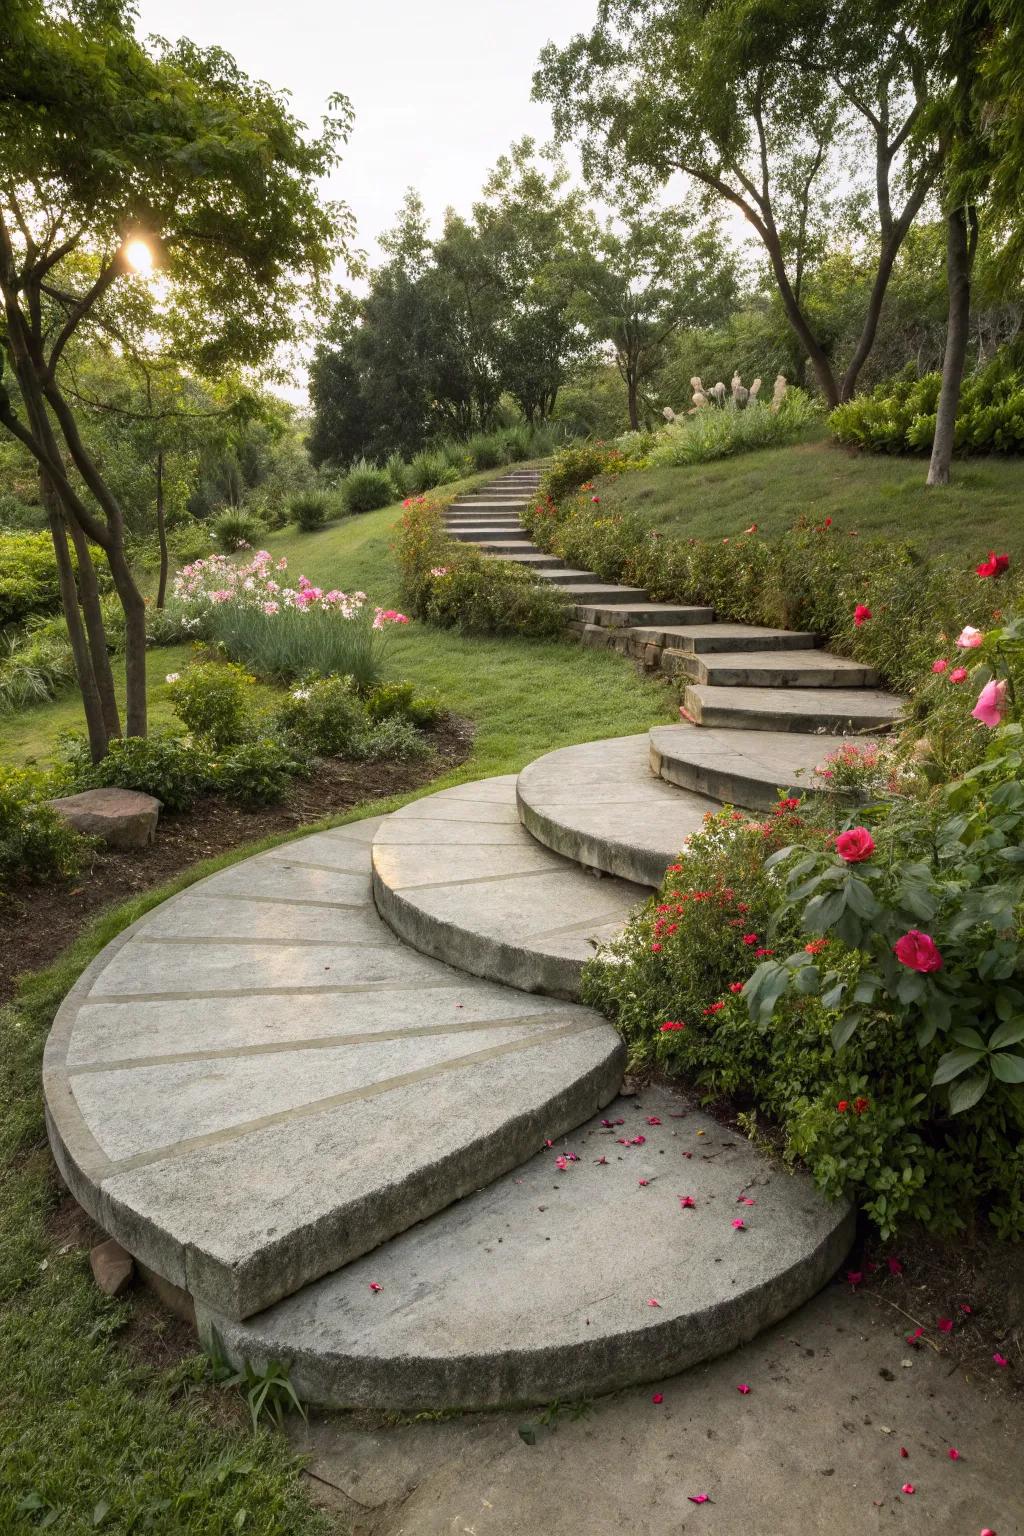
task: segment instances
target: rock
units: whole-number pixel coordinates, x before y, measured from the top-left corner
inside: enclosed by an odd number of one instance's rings
[[[94,1278],[101,1291],[112,1297],[120,1296],[130,1285],[134,1274],[134,1262],[132,1256],[112,1237],[95,1246],[90,1253],[90,1264]]]
[[[143,848],[154,840],[161,802],[153,796],[132,790],[116,788],[99,788],[51,800],[50,805],[78,832],[99,837],[111,847],[121,849]]]

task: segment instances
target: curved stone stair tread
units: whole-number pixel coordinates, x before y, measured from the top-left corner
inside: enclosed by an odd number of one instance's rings
[[[201,1328],[214,1327],[235,1362],[282,1360],[300,1397],[325,1407],[423,1411],[454,1407],[478,1409],[589,1396],[664,1377],[732,1349],[809,1299],[839,1266],[853,1238],[853,1214],[846,1203],[828,1204],[806,1175],[786,1173],[744,1139],[664,1089],[647,1089],[638,1097],[616,1099],[603,1118],[625,1122],[607,1129],[596,1119],[519,1168],[367,1256],[241,1325],[200,1308]],[[580,1158],[564,1172],[555,1167],[555,1156],[572,1151]],[[689,1194],[696,1208],[681,1209],[679,1196]],[[618,1142],[644,1135],[640,1147]],[[731,1227],[739,1215],[747,1230]]]
[[[63,1003],[45,1049],[44,1092],[53,1155],[73,1194],[100,1225],[147,1265],[225,1316],[248,1316],[351,1260],[515,1166],[535,1150],[539,1138],[573,1128],[618,1091],[623,1047],[611,1025],[588,1010],[495,987],[405,948],[377,916],[370,893],[370,836],[377,822],[363,822],[301,839],[216,873],[153,910],[102,951]]]
[[[809,632],[790,631],[726,621],[670,626],[636,626],[633,633],[641,644],[653,644],[682,653],[698,653],[743,650],[807,650],[818,646],[818,637]]]
[[[731,687],[692,683],[685,688],[684,705],[688,713],[703,727],[789,730],[810,733],[884,729],[899,722],[905,702],[899,696],[873,689],[783,688]]]
[[[517,798],[520,820],[534,838],[563,856],[613,875],[649,886],[660,885],[666,866],[675,861],[689,836],[701,827],[705,815],[720,808],[716,801],[677,787],[650,773],[650,737],[645,734],[584,744],[556,750],[528,765],[517,778]]]
[[[683,724],[656,726],[649,731],[651,773],[683,789],[692,790],[699,786],[719,801],[762,811],[775,805],[779,789],[794,794],[814,793],[824,787],[813,771],[851,738],[837,735],[703,727]]]
[[[644,887],[614,878],[601,879],[538,843],[518,821],[514,774],[458,786],[414,801],[384,820],[373,841],[373,879],[377,907],[395,933],[415,949],[465,971],[522,990],[572,999],[578,997],[581,968],[597,946],[620,933],[632,908],[649,894]]]
[[[876,687],[880,678],[875,670],[853,660],[818,649],[771,651],[762,650],[696,653],[685,661],[683,669],[696,682],[725,687],[762,687],[785,688],[806,687],[839,689]]]

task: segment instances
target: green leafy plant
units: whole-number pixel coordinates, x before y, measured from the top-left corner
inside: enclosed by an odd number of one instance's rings
[[[212,529],[216,545],[223,553],[230,554],[240,549],[251,547],[259,541],[263,531],[263,523],[249,511],[230,509],[222,512],[214,519]]]
[[[360,756],[367,723],[366,711],[354,689],[351,678],[335,675],[324,677],[307,677],[291,690],[278,709],[275,717],[277,728],[293,750],[308,756]]]
[[[255,679],[240,666],[233,663],[205,663],[189,667],[188,671],[168,677],[174,713],[192,734],[205,740],[215,749],[222,749],[241,741],[249,727],[252,695]]]
[[[342,496],[346,510],[351,513],[368,512],[388,505],[394,498],[394,488],[391,477],[386,470],[378,469],[362,461],[350,470],[342,486]]]
[[[54,788],[43,774],[0,765],[0,875],[7,879],[15,877],[35,882],[70,877],[80,872],[97,843],[76,833],[47,801]]]
[[[365,704],[367,715],[373,721],[378,721],[394,716],[402,716],[418,726],[428,726],[436,723],[445,712],[441,699],[435,694],[416,695],[412,682],[392,681],[379,684],[366,695]]]
[[[285,796],[291,779],[301,771],[302,765],[285,745],[267,737],[235,744],[215,755],[210,761],[210,776],[213,789],[235,804],[248,808],[254,808],[279,802]]]
[[[229,1360],[219,1333],[213,1328],[207,1346],[207,1354],[213,1379],[223,1387],[240,1389],[247,1400],[253,1432],[257,1433],[266,1418],[278,1429],[282,1429],[287,1413],[297,1412],[303,1419],[307,1419],[306,1409],[291,1382],[288,1368],[282,1361],[271,1359],[260,1369],[244,1358],[240,1368],[236,1370]]]
[[[328,515],[328,504],[324,495],[313,492],[305,492],[290,498],[288,509],[290,519],[298,525],[301,532],[314,532],[323,527]]]
[[[366,734],[363,744],[363,754],[371,761],[392,761],[405,763],[422,760],[430,755],[430,745],[409,719],[393,715],[376,722]]]
[[[902,375],[884,382],[867,394],[857,396],[837,408],[829,417],[830,430],[839,442],[879,453],[929,453],[934,435],[941,376],[937,371],[919,376],[912,364]],[[954,452],[960,455],[976,453],[1020,454],[1024,449],[1024,372],[999,355],[988,366],[963,380],[954,433]]]
[[[91,762],[87,745],[81,737],[66,737],[62,744],[62,761],[55,775],[63,793],[91,788],[112,787],[131,789],[156,796],[169,811],[185,810],[212,787],[208,755],[201,747],[166,733],[154,733],[147,737],[126,737],[112,739],[106,756],[97,764]]]

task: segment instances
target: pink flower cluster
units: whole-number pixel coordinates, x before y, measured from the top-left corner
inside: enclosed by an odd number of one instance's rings
[[[303,612],[331,612],[346,620],[355,620],[363,611],[368,595],[360,591],[348,594],[338,589],[323,590],[301,574],[295,587],[281,585],[275,574],[287,571],[287,560],[283,557],[275,563],[269,551],[259,550],[247,564],[236,564],[228,556],[215,554],[183,567],[175,576],[173,597],[184,606],[199,609],[207,605],[231,603],[261,611],[271,617],[288,608]],[[408,618],[395,610],[376,607],[372,626],[378,630],[388,623],[409,623]]]

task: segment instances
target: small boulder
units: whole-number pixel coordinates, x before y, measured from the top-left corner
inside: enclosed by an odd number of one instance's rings
[[[90,1253],[90,1264],[95,1281],[101,1291],[111,1297],[118,1297],[129,1287],[134,1274],[134,1262],[132,1256],[115,1240],[111,1238],[95,1246]]]
[[[117,788],[98,788],[51,800],[50,804],[77,832],[98,837],[115,849],[133,849],[145,847],[154,840],[161,802],[153,796],[132,790]]]

